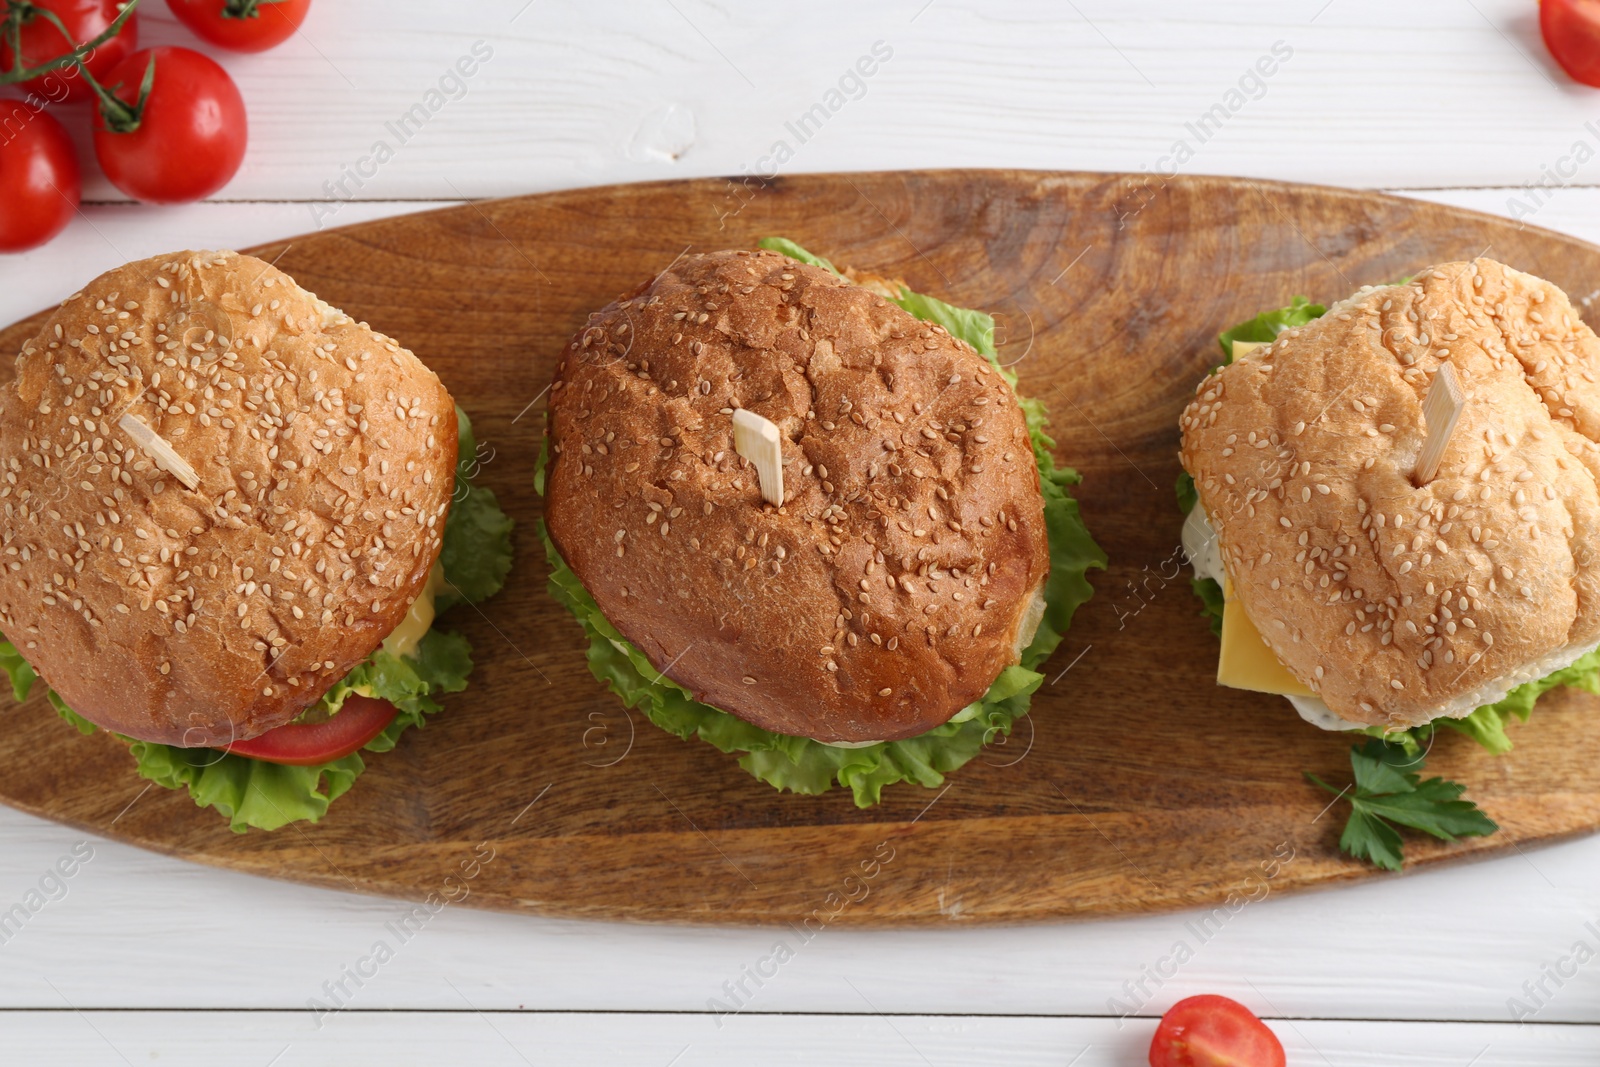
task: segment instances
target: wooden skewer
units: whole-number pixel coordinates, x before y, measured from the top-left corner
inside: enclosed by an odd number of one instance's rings
[[[119,419],[119,426],[150,456],[164,469],[173,475],[191,491],[197,489],[200,483],[199,476],[192,466],[177,453],[168,442],[142,421],[130,413],[126,413]]]
[[[1438,368],[1424,401],[1423,416],[1427,435],[1420,453],[1415,475],[1415,483],[1419,486],[1426,485],[1435,478],[1447,446],[1465,406],[1465,393],[1452,364],[1444,363]]]
[[[778,427],[771,421],[743,408],[733,411],[734,440],[736,452],[757,467],[762,497],[767,502],[780,507],[783,502],[783,483],[781,437]]]

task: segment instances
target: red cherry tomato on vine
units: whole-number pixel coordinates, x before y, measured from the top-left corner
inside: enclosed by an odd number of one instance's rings
[[[360,750],[383,732],[398,714],[398,709],[390,702],[353,694],[347,696],[339,712],[321,723],[291,723],[249,740],[235,742],[226,748],[230,753],[273,763],[295,766],[315,766],[342,758]]]
[[[1179,1001],[1163,1016],[1151,1044],[1149,1059],[1150,1067],[1286,1067],[1286,1058],[1282,1045],[1272,1031],[1244,1006],[1226,997],[1215,995],[1199,995]]]
[[[214,194],[229,182],[243,161],[248,139],[247,113],[241,94],[225,70],[208,57],[185,48],[163,47],[132,54],[108,75],[107,86],[124,107],[115,115],[102,103],[96,119],[94,135],[95,153],[108,179],[120,190],[142,201],[167,204],[189,202]],[[156,67],[148,96],[140,103],[142,88],[152,57]]]
[[[311,0],[167,0],[169,6],[178,19],[203,40],[223,48],[243,52],[260,52],[276,47],[294,34],[305,20]]]
[[[29,0],[25,3],[0,0],[0,27],[14,14],[21,19],[20,38],[23,66],[34,67],[71,52],[78,45],[92,40],[107,30],[120,12],[120,0]],[[17,84],[24,90],[52,103],[73,102],[90,98],[94,93],[72,65]],[[91,74],[98,80],[137,48],[138,16],[133,13],[116,36],[90,53],[85,63]],[[0,33],[0,70],[11,71],[17,63],[6,34]],[[67,39],[44,12],[52,13],[62,22],[71,38]]]
[[[0,253],[22,252],[46,243],[64,229],[78,208],[81,190],[80,171],[75,149],[64,127],[50,115],[17,100],[0,100],[0,129],[11,136],[0,141]]]
[[[1540,28],[1546,47],[1568,75],[1583,84],[1600,87],[1600,0],[1540,0]]]

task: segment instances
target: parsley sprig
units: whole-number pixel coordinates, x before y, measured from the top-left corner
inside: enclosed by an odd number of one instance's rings
[[[1420,779],[1424,764],[1420,757],[1408,755],[1403,748],[1376,738],[1350,750],[1354,785],[1338,791],[1307,771],[1305,777],[1320,788],[1349,800],[1352,811],[1340,839],[1340,849],[1359,859],[1365,859],[1384,869],[1399,870],[1403,864],[1403,841],[1394,824],[1416,829],[1448,842],[1467,836],[1484,836],[1494,833],[1499,827],[1472,802],[1461,798],[1466,786],[1439,778]]]

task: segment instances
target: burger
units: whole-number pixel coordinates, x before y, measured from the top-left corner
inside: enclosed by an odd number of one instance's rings
[[[1315,726],[1417,740],[1439,725],[1471,735],[1492,751],[1509,751],[1508,719],[1526,718],[1539,694],[1558,684],[1600,690],[1600,572],[1591,574],[1600,542],[1600,384],[1600,343],[1557,286],[1489,259],[1431,267],[1404,284],[1366,288],[1329,310],[1300,301],[1221,335],[1229,361],[1203,381],[1182,419],[1183,496],[1190,496],[1184,540],[1224,636],[1222,683],[1282,693]],[[1414,472],[1425,433],[1422,404],[1435,375],[1448,364],[1460,378],[1466,401],[1435,478],[1419,486]],[[1269,651],[1270,659],[1249,657],[1243,636]]]
[[[1486,258],[1434,266],[1399,284],[1367,287],[1328,309],[1299,299],[1221,334],[1224,364],[1203,379],[1181,419],[1183,541],[1195,572],[1195,586],[1221,639],[1219,684],[1284,696],[1303,718],[1322,729],[1368,734],[1417,757],[1440,727],[1470,735],[1492,753],[1510,750],[1509,721],[1526,719],[1541,694],[1562,684],[1600,693],[1600,383],[1600,343],[1559,287]],[[1443,376],[1458,381],[1462,396],[1455,429],[1428,425],[1426,403]],[[1444,444],[1431,478],[1417,468],[1431,430]]]
[[[552,594],[574,613],[589,638],[588,666],[618,697],[679,738],[696,737],[737,758],[747,772],[779,789],[812,794],[843,785],[862,807],[878,802],[883,787],[903,781],[934,787],[1022,717],[1074,612],[1091,594],[1085,571],[1105,563],[1068,491],[1078,475],[1055,464],[1042,403],[1017,396],[1014,376],[997,362],[991,317],[912,292],[901,281],[844,270],[784,239],[767,239],[762,248],[689,255],[589,317],[557,362],[536,486],[544,496],[544,536]],[[740,452],[740,419],[767,427],[773,454],[767,467]]]
[[[441,707],[436,696],[464,689],[472,664],[466,639],[433,626],[440,611],[496,593],[510,566],[510,525],[490,491],[472,484],[476,444],[469,424],[437,377],[408,350],[320,300],[267,262],[230,252],[184,252],[129,264],[102,276],[60,305],[18,356],[16,379],[0,389],[0,503],[5,517],[0,550],[0,660],[20,701],[42,680],[59,715],[87,735],[103,729],[127,745],[138,774],[220,813],[236,832],[319,819],[365,769],[363,754],[388,751]]]

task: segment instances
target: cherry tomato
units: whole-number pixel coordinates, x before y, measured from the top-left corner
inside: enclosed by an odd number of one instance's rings
[[[1540,28],[1546,47],[1562,68],[1573,78],[1583,84],[1600,87],[1600,0],[1540,0]]]
[[[106,85],[133,115],[113,116],[102,103],[96,118],[94,141],[97,158],[108,179],[120,190],[142,201],[169,204],[193,201],[219,191],[236,173],[244,157],[248,138],[246,108],[237,87],[224,69],[203,54],[179,47],[162,47],[132,54],[109,73]],[[156,63],[152,88],[141,109],[138,105],[141,85],[152,57]]]
[[[37,66],[70,52],[79,44],[92,40],[108,28],[119,14],[119,0],[31,0],[32,7],[40,10],[23,15],[20,36],[23,66]],[[74,66],[68,66],[18,84],[23,89],[53,103],[82,101],[91,97],[93,92]],[[90,53],[85,61],[90,73],[98,80],[137,48],[138,16],[133,13],[115,37]],[[0,69],[11,70],[16,62],[4,35],[0,33]],[[41,11],[55,13],[72,37],[69,41]],[[4,19],[13,7],[11,0],[0,0],[0,20]]]
[[[0,130],[10,136],[0,141],[0,252],[19,252],[42,245],[62,231],[78,209],[81,192],[80,170],[75,150],[66,131],[54,117],[18,100],[0,100]]]
[[[305,20],[311,0],[167,0],[169,6],[178,19],[200,38],[219,47],[240,52],[261,52],[275,47],[294,35]]]
[[[1199,995],[1179,1001],[1163,1016],[1151,1044],[1149,1059],[1150,1067],[1285,1067],[1286,1059],[1282,1045],[1272,1031],[1244,1006],[1233,1000],[1219,995]]]
[[[235,742],[224,749],[230,753],[272,763],[295,766],[314,766],[342,758],[358,751],[382,733],[398,714],[397,708],[390,702],[353,694],[346,698],[339,712],[320,723],[291,723],[249,740]]]

